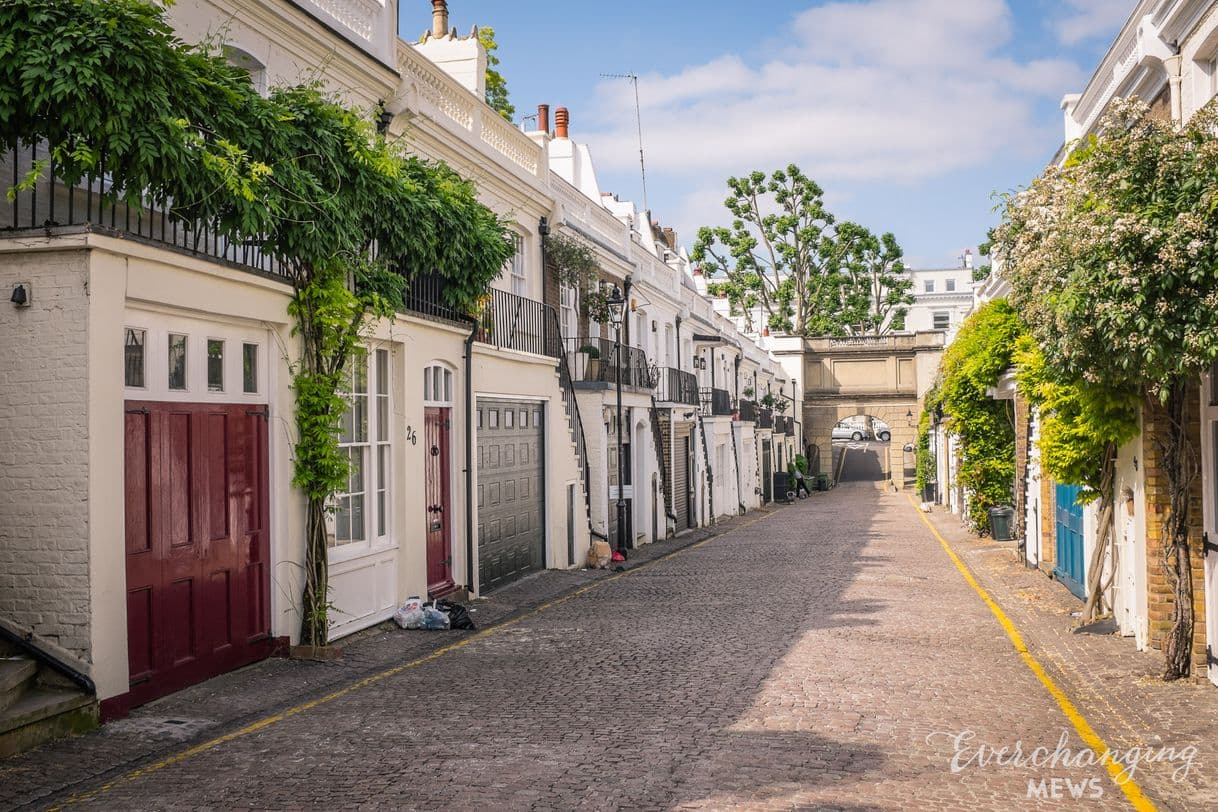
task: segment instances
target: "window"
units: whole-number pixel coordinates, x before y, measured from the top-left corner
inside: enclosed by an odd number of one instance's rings
[[[168,337],[168,389],[176,391],[185,391],[187,387],[187,336],[171,333]]]
[[[352,356],[344,397],[349,404],[340,422],[340,447],[347,457],[349,466],[346,490],[336,495],[333,528],[328,542],[332,548],[346,547],[384,537],[389,534],[390,522],[391,449],[390,368],[388,350],[369,351],[361,349]]]
[[[956,289],[956,279],[947,279],[945,283],[945,290],[948,292],[954,292]]]
[[[950,326],[950,312],[941,311],[933,313],[933,329],[938,330],[947,330]]]
[[[210,339],[207,342],[207,370],[208,390],[212,392],[224,392],[224,341],[220,340]]]
[[[576,298],[577,292],[574,286],[562,285],[559,293],[560,309],[560,329],[562,337],[575,337],[577,329]]]
[[[247,343],[243,345],[242,365],[243,391],[248,394],[256,394],[258,390],[258,345]]]
[[[431,365],[424,370],[424,401],[426,405],[441,406],[451,405],[453,397],[453,372],[442,365]]]
[[[141,329],[127,328],[124,346],[124,358],[125,366],[124,375],[125,387],[143,388],[145,384],[145,358],[146,331]]]
[[[934,280],[924,280],[924,293],[935,293],[935,284]]]
[[[515,414],[514,410],[508,409],[504,411],[504,429],[510,429],[514,428],[514,418]]]
[[[510,277],[510,292],[519,296],[528,296],[528,282],[526,274],[524,238],[519,234],[515,236],[515,251],[509,265]]]

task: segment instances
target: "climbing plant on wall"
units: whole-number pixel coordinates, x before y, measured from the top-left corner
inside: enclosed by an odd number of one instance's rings
[[[136,206],[152,205],[177,220],[211,228],[228,240],[254,246],[277,259],[294,290],[290,308],[303,349],[293,371],[297,405],[294,483],[307,498],[302,638],[307,644],[326,644],[328,624],[327,513],[334,493],[346,487],[348,463],[338,446],[339,420],[346,405],[340,393],[350,357],[370,319],[387,316],[402,304],[403,289],[420,273],[436,273],[444,279],[446,304],[471,313],[513,251],[504,223],[477,200],[473,186],[442,164],[407,155],[381,137],[365,113],[345,107],[314,84],[272,89],[265,98],[253,88],[247,75],[207,48],[186,45],[176,38],[159,5],[143,0],[13,0],[0,5],[0,139],[9,144],[42,142],[49,148],[55,173],[66,182],[105,175],[110,183],[108,194]],[[20,186],[51,170],[51,161],[36,164]]]
[[[989,530],[989,508],[1010,502],[1015,473],[1014,433],[1014,415],[1011,401],[995,400],[989,391],[1011,365],[1016,341],[1022,330],[1019,318],[1006,300],[998,299],[985,304],[966,319],[953,343],[944,354],[938,385],[926,399],[925,412],[929,413],[941,406],[951,432],[957,437],[961,456],[958,476],[960,484],[970,492],[967,518],[974,527],[983,532]]]
[[[994,242],[1012,286],[1012,298],[1055,375],[1112,390],[1146,395],[1164,413],[1170,429],[1156,440],[1171,505],[1163,512],[1164,572],[1174,588],[1173,625],[1165,643],[1166,677],[1172,680],[1190,673],[1194,606],[1189,534],[1191,489],[1199,473],[1196,448],[1186,419],[1190,386],[1218,356],[1218,159],[1217,116],[1212,104],[1182,126],[1154,117],[1145,103],[1134,100],[1115,102],[1098,129],[1101,134],[1079,145],[1063,167],[1051,167],[1027,189],[1008,197]]]

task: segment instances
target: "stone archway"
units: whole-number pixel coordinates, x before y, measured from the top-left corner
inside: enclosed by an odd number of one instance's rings
[[[866,415],[884,421],[892,432],[884,467],[895,487],[912,487],[912,476],[906,473],[913,465],[913,455],[905,450],[916,443],[917,423],[922,411],[923,397],[933,382],[944,347],[944,335],[940,331],[914,334],[876,337],[820,338],[805,339],[803,357],[805,391],[803,405],[804,429],[806,440],[817,459],[812,463],[819,471],[833,475],[832,429],[841,420],[859,415]]]

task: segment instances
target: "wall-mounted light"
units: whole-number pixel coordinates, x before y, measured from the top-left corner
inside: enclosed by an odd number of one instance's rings
[[[10,302],[19,308],[25,308],[30,306],[31,302],[31,292],[29,283],[17,283],[14,287],[10,297]]]
[[[547,217],[543,216],[539,219],[538,232],[540,236],[545,237],[550,234],[550,226]]]

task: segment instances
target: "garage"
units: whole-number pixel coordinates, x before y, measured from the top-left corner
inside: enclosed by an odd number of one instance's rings
[[[544,502],[544,419],[541,404],[536,402],[479,399],[477,410],[477,482],[479,591],[486,593],[545,567]]]

